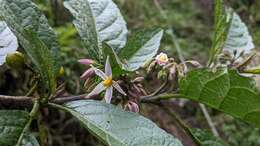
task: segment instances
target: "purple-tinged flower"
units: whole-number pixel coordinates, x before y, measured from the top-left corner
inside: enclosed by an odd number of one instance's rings
[[[137,103],[136,105],[136,103],[132,101],[128,101],[128,102],[125,106],[125,110],[126,110],[137,113],[139,112],[139,107]]]
[[[90,65],[94,63],[95,63],[95,61],[90,59],[81,59],[77,61],[80,63],[86,65]]]
[[[94,69],[95,74],[99,76],[103,81],[96,86],[93,90],[93,91],[89,93],[89,95],[85,98],[88,98],[92,96],[97,95],[103,91],[106,90],[105,95],[105,99],[106,103],[110,103],[112,98],[113,91],[113,87],[119,92],[125,96],[126,96],[126,94],[121,88],[119,84],[115,81],[113,81],[112,76],[112,71],[111,66],[109,61],[109,57],[107,57],[105,68],[105,73],[98,69],[92,66],[93,71]]]
[[[155,57],[157,58],[155,59],[157,63],[161,66],[163,66],[167,64],[169,60],[167,54],[163,53],[161,53]]]

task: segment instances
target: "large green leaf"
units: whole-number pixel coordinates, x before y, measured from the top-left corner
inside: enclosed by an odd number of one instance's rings
[[[0,14],[4,19],[8,25],[11,28],[18,38],[21,44],[24,48],[28,55],[39,71],[43,80],[49,87],[48,87],[52,92],[55,88],[56,81],[56,77],[60,68],[58,61],[58,48],[59,48],[55,34],[51,27],[49,26],[46,18],[39,10],[34,3],[29,0],[0,0]]]
[[[233,15],[230,27],[228,33],[227,38],[225,42],[224,49],[232,54],[236,51],[238,56],[242,52],[246,53],[250,53],[253,48],[254,48],[254,44],[253,44],[251,35],[250,35],[247,27],[244,22],[243,23],[239,16],[239,15],[235,13],[233,13]]]
[[[131,113],[123,110],[110,104],[107,104],[99,101],[87,100],[80,101],[76,101],[70,102],[64,105],[64,107],[59,105],[52,105],[71,113],[75,117],[88,129],[100,139],[108,145],[113,146],[134,146],[138,145],[143,146],[181,146],[182,144],[175,138],[156,126],[153,122],[135,113]]]
[[[14,111],[6,110],[0,110],[0,145],[3,146],[12,146],[16,145],[20,137],[23,133],[23,131],[29,119],[29,113],[22,111],[12,110]]]
[[[134,71],[138,69],[143,66],[146,62],[154,57],[159,49],[161,39],[162,39],[163,34],[163,30],[159,29],[155,29],[155,30],[144,31],[140,31],[131,38],[129,40],[127,43],[126,47],[122,49],[119,53],[119,57],[122,61],[124,64],[124,69],[130,71]]]
[[[116,53],[108,44],[104,43],[103,46],[103,53],[105,56],[109,56],[111,66],[112,66],[113,77],[117,77],[125,73],[127,73],[127,71],[123,70],[123,68],[124,64],[121,61]]]
[[[85,47],[88,49],[91,56],[97,59],[100,57],[101,50],[103,41],[108,44],[117,52],[123,47],[125,46],[127,34],[127,30],[126,23],[123,18],[118,8],[112,0],[69,0],[64,3],[66,8],[70,11],[75,18],[74,23],[80,35],[83,40]]]
[[[191,129],[192,133],[200,142],[201,146],[228,146],[224,141],[219,138],[215,137],[210,133],[207,131],[206,131],[199,129]]]
[[[198,70],[193,70],[188,73],[186,77],[180,80],[180,94],[185,97],[205,104],[211,107],[229,114],[237,118],[239,118],[260,128],[260,92],[256,89],[256,85],[254,79],[242,76],[238,72],[234,70],[229,70],[223,69],[216,71],[218,72],[213,72],[207,69],[196,69]]]

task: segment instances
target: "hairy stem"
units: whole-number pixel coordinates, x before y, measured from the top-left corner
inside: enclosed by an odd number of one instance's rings
[[[36,117],[39,110],[40,104],[39,100],[35,100],[33,107],[30,113],[30,117],[29,120],[25,126],[22,132],[16,145],[16,146],[20,146],[22,142],[24,135],[28,130],[29,129],[33,119],[35,118],[35,115]]]
[[[208,123],[210,128],[211,128],[211,130],[214,135],[214,136],[219,137],[219,134],[215,126],[215,125],[212,120],[207,110],[205,105],[201,104],[199,104],[202,111],[204,115],[204,116]]]
[[[29,96],[34,93],[38,86],[38,82],[35,82],[35,83],[32,87],[28,92],[26,95],[27,96]]]

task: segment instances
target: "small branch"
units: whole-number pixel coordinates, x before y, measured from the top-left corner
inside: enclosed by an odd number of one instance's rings
[[[29,96],[34,93],[38,86],[38,82],[36,82],[28,92],[26,95],[27,96]]]
[[[28,107],[32,107],[33,103],[35,99],[35,98],[24,96],[12,96],[0,95],[0,107],[10,107],[8,106],[14,107],[19,106]]]
[[[64,97],[56,98],[50,102],[53,102],[51,103],[61,104],[72,101],[81,100],[85,100],[88,98],[84,98],[88,95],[87,94],[83,94],[83,95],[72,96]]]
[[[33,103],[33,107],[30,113],[30,117],[21,134],[16,145],[16,146],[20,146],[22,142],[24,135],[28,130],[29,129],[33,119],[36,117],[40,107],[40,103],[39,100],[35,100],[34,105]]]
[[[208,123],[210,127],[212,132],[214,135],[214,136],[219,137],[219,134],[215,126],[215,125],[212,120],[209,114],[207,109],[206,109],[205,105],[201,104],[199,104],[200,107],[204,115],[204,116]]]
[[[164,100],[166,100],[174,98],[182,98],[182,95],[178,94],[170,93],[166,93],[162,94],[154,96],[150,97],[152,96],[145,96],[141,97],[141,102],[145,103],[149,103],[153,102],[151,103],[158,102]]]
[[[166,86],[168,84],[168,80],[166,80],[157,90],[150,94],[145,96],[142,96],[141,99],[147,99],[151,97],[153,97],[160,93]]]
[[[25,96],[12,96],[0,95],[0,107],[32,107],[34,102],[36,99],[37,98]],[[83,95],[73,96],[63,97],[57,98],[51,101],[50,102],[58,104],[62,104],[71,101],[87,99],[85,97],[88,95],[84,94]]]

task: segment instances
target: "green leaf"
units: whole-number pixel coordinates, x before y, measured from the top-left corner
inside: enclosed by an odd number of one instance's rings
[[[243,52],[246,53],[250,53],[254,47],[254,45],[252,41],[252,37],[249,33],[248,29],[246,25],[240,18],[238,14],[234,13],[233,14],[233,15],[231,23],[225,43],[224,48],[224,49],[232,54],[233,54],[235,50],[237,53],[237,55],[239,55]]]
[[[125,46],[127,34],[127,30],[126,23],[123,18],[118,8],[112,0],[83,0],[69,0],[64,3],[65,7],[70,11],[75,18],[74,23],[83,41],[85,46],[88,50],[91,56],[95,59],[99,59],[103,42],[106,42],[108,44],[117,52]]]
[[[186,77],[182,78],[180,81],[180,94],[185,98],[191,99],[205,104],[211,107],[231,115],[234,117],[241,119],[258,127],[260,127],[260,94],[256,87],[255,80],[252,78],[245,77],[240,75],[237,71],[233,70],[229,70],[223,69],[213,72],[207,69],[196,69],[198,70],[193,70],[188,73]]]
[[[18,38],[21,44],[36,67],[38,69],[45,84],[47,84],[49,90],[54,91],[56,86],[56,77],[59,71],[60,67],[58,60],[59,56],[58,55],[58,50],[59,48],[55,34],[51,27],[49,26],[46,18],[31,0],[0,0],[0,14],[4,19],[8,25],[11,28]]]
[[[99,101],[87,100],[82,100],[80,101],[76,101],[70,102],[64,105],[64,107],[59,105],[52,105],[59,108],[64,110],[70,113],[80,121],[84,126],[101,140],[105,143],[110,146],[134,146],[138,145],[143,146],[183,146],[178,140],[161,129],[155,124],[149,120],[135,113],[131,113],[123,110],[113,105],[104,103]]]
[[[105,56],[109,56],[110,58],[110,63],[112,67],[113,77],[117,77],[125,73],[127,73],[127,71],[123,70],[123,65],[124,65],[121,61],[116,53],[108,44],[104,43],[103,46],[103,53]]]
[[[13,146],[17,144],[20,137],[23,136],[23,131],[26,125],[29,120],[29,113],[25,112],[26,111],[10,110],[0,110],[0,145],[3,146]]]
[[[153,30],[145,31],[140,31],[131,38],[130,39],[127,43],[126,47],[122,49],[119,53],[119,57],[122,61],[124,64],[123,68],[128,71],[134,71],[140,68],[141,67],[148,61],[154,57],[159,49],[161,40],[163,35],[163,30],[161,29],[157,29]]]
[[[22,145],[23,146],[40,146],[37,140],[34,135],[27,133],[26,133],[23,138]]]
[[[201,146],[228,146],[224,141],[219,138],[215,137],[210,133],[206,131],[199,129],[191,129],[193,135],[200,140],[201,144]]]
[[[214,24],[215,22],[214,29],[214,34],[213,43],[210,52],[210,57],[208,62],[208,66],[209,65],[214,62],[216,58],[222,51],[227,37],[228,31],[230,24],[230,20],[232,12],[231,10],[224,11],[224,5],[223,0],[215,0],[214,3]]]

